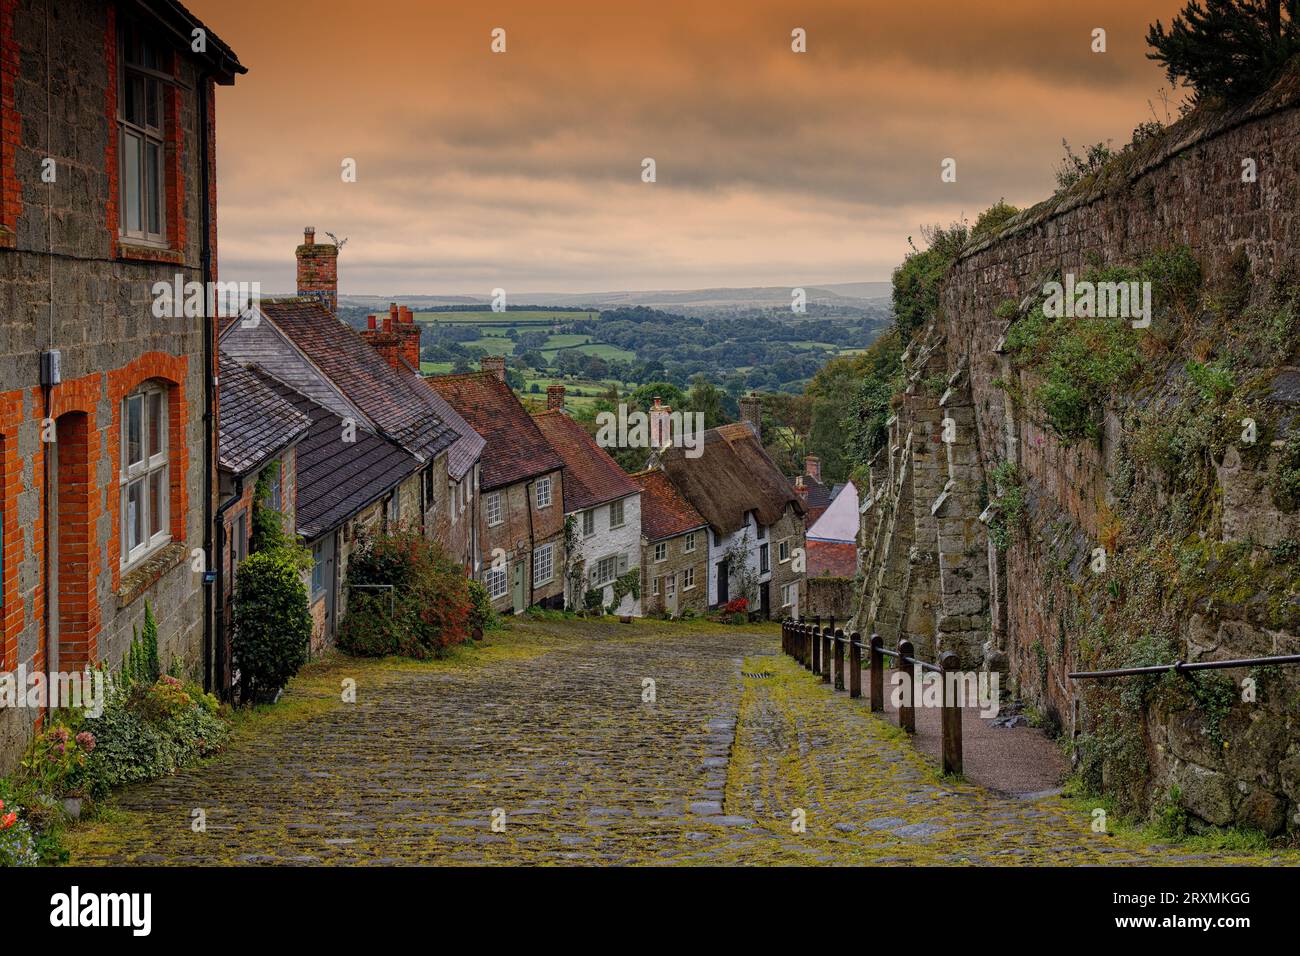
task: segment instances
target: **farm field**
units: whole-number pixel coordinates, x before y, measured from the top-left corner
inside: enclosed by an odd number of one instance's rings
[[[415,321],[448,325],[470,325],[505,329],[514,326],[536,326],[599,318],[599,312],[578,310],[567,312],[520,310],[509,310],[505,312],[475,311],[453,312],[414,312]]]

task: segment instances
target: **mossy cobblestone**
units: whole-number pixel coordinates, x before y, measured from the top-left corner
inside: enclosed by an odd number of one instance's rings
[[[1176,847],[1144,847],[1090,832],[1088,817],[1058,798],[1022,802],[942,779],[901,733],[842,694],[835,696],[777,651],[779,636],[773,626],[723,627],[704,623],[519,621],[481,646],[442,662],[360,661],[336,656],[310,666],[276,706],[240,718],[228,749],[199,768],[121,792],[103,821],[80,826],[70,837],[73,864],[767,864],[1249,862],[1253,860],[1191,858]],[[339,688],[346,677],[356,681],[357,702],[344,703]],[[792,832],[793,811],[806,813],[806,833]],[[643,702],[643,678],[655,680],[655,702]],[[193,810],[206,814],[206,833],[192,830]],[[493,828],[493,810],[504,810],[504,827]]]

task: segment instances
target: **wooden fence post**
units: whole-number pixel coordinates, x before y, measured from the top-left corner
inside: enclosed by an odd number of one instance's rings
[[[950,675],[957,672],[960,660],[954,652],[946,652],[941,655],[939,663],[942,670],[941,678],[943,682],[942,737],[942,769],[945,774],[961,775],[963,771],[962,748],[962,711],[957,696],[956,679],[950,679]]]
[[[849,638],[849,693],[851,698],[858,698],[862,697],[861,676],[861,634],[853,631]]]
[[[914,650],[912,641],[904,639],[899,642],[898,649],[900,658],[899,665],[907,684],[902,695],[898,713],[899,727],[910,734],[915,733],[915,702],[916,677],[919,671],[918,666],[913,660]]]
[[[872,634],[870,641],[870,654],[869,658],[870,680],[869,692],[870,698],[870,710],[874,712],[882,712],[884,708],[883,681],[883,642],[879,635]]]
[[[833,632],[828,628],[824,628],[821,633],[822,651],[822,683],[830,683],[832,675],[832,652]]]
[[[844,673],[845,657],[844,650],[845,636],[842,629],[835,629],[834,634],[834,690],[841,691],[845,689],[845,677]]]
[[[810,670],[814,675],[819,675],[821,667],[820,661],[821,657],[820,650],[821,646],[820,635],[820,629],[815,625],[810,625],[808,629],[810,651]]]

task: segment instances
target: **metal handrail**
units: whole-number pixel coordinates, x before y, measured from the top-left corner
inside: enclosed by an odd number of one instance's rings
[[[1068,672],[1067,677],[1074,679],[1094,679],[1171,672],[1180,673],[1203,670],[1228,669],[1232,668],[1300,664],[1300,654],[1216,661],[1206,661],[1190,663],[1179,661],[1169,664],[1086,672]]]

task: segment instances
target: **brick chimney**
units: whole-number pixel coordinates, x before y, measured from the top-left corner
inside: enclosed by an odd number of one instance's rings
[[[552,384],[547,387],[547,409],[564,411],[565,406],[565,386],[562,384]]]
[[[659,450],[669,447],[672,443],[671,422],[671,407],[663,405],[657,395],[649,412],[650,439],[652,448]]]
[[[403,362],[418,373],[420,366],[420,349],[421,327],[414,320],[409,308],[392,303],[383,318],[381,330],[376,315],[367,316],[367,328],[361,334],[384,358],[394,369],[403,370]]]
[[[762,436],[762,404],[758,393],[751,391],[748,395],[742,398],[739,402],[742,420],[749,423],[752,427],[757,437],[761,440]]]
[[[481,370],[487,372],[491,372],[502,382],[506,382],[506,361],[504,356],[494,355],[486,355],[481,358],[480,364]]]
[[[813,455],[808,455],[805,459],[805,473],[816,481],[820,482],[820,461],[818,457]]]
[[[338,248],[333,244],[315,242],[315,229],[311,225],[304,229],[304,242],[296,248],[297,266],[297,295],[319,298],[332,313],[337,313],[337,266]]]

